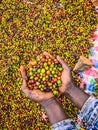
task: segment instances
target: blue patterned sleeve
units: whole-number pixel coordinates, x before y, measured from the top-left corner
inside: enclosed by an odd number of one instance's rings
[[[81,111],[79,115],[78,116],[79,119],[83,125],[84,126],[86,126],[86,130],[98,130],[98,99],[94,98],[96,97],[91,96],[85,103],[84,106],[83,106]],[[67,120],[64,120],[52,125],[52,129],[55,130],[78,130],[78,128],[76,124],[70,119],[65,119]]]
[[[85,102],[84,106],[83,106],[81,111],[79,115],[78,116],[78,117],[81,121],[83,125],[86,125],[86,130],[98,130],[98,99],[97,99],[93,96],[92,96]]]
[[[53,130],[77,130],[75,123],[70,119],[66,119],[66,120],[61,121],[55,124],[53,124],[52,129]]]

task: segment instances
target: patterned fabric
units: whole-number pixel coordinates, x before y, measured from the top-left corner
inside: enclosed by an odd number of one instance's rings
[[[98,79],[98,27],[97,27],[95,32],[94,35],[94,36],[91,40],[92,44],[93,42],[93,47],[90,49],[90,53],[89,58],[93,63],[94,65],[95,66],[91,68],[82,72],[79,72],[79,77],[78,77],[81,81],[80,88],[84,88],[84,91],[88,93],[93,94],[94,93],[98,95],[98,88],[96,87],[98,83],[97,83],[96,79]],[[85,86],[86,84],[86,88]]]
[[[83,107],[82,108],[82,109],[79,114],[78,117],[80,121],[81,126],[78,126],[78,125],[74,123],[75,122],[70,119],[67,119],[59,122],[55,124],[53,124],[52,129],[55,130],[82,130],[81,127],[82,126],[84,126],[82,125],[86,126],[86,130],[98,130],[98,99],[94,98],[96,97],[91,96],[85,103]]]
[[[74,122],[70,119],[66,119],[66,120],[61,121],[56,124],[55,124],[52,126],[53,130],[77,130],[77,128]]]

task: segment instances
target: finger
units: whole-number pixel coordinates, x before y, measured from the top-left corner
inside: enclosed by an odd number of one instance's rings
[[[29,87],[28,89],[27,84],[25,80],[24,79],[21,87],[21,88],[24,93],[25,93],[26,97],[30,97],[31,90],[29,90]]]
[[[31,61],[29,61],[29,65],[31,69],[33,66],[33,62]]]
[[[51,54],[45,51],[46,52],[43,52],[44,57],[45,56],[49,56],[51,59],[55,59]]]
[[[63,69],[68,69],[69,71],[69,68],[65,61],[59,56],[57,56],[57,60],[62,64]]]
[[[31,99],[36,99],[38,96],[39,95],[34,92],[30,90],[29,89],[27,86],[27,81],[24,79],[28,76],[26,76],[26,71],[25,67],[21,66],[20,69],[23,80],[23,82],[21,88],[24,93],[25,93],[26,97],[30,98]]]
[[[24,66],[20,66],[20,70],[23,80],[27,80],[27,75],[26,68]]]
[[[60,95],[65,92],[65,86],[63,85],[60,87],[59,88]]]

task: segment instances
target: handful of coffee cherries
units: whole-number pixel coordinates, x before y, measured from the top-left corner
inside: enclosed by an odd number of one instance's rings
[[[58,89],[61,85],[62,84],[61,79],[62,72],[63,70],[62,66],[58,60],[57,59],[53,59],[48,56],[41,55],[36,59],[38,60],[32,59],[32,63],[33,63],[31,67],[29,69],[29,81],[28,83],[29,89],[33,90],[34,89],[39,89],[41,91],[48,92],[52,91],[54,95],[58,95]]]

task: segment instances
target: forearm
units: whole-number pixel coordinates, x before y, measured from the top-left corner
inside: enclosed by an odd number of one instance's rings
[[[43,103],[40,104],[44,107],[44,108],[49,118],[50,123],[53,124],[54,124],[65,119],[67,119],[67,117],[63,108],[62,107],[61,103],[59,102],[57,98],[54,97],[48,100]]]
[[[89,95],[87,94],[79,88],[77,87],[75,87],[75,86],[72,82],[68,88],[65,93],[66,97],[68,97],[80,110],[84,104],[89,97]]]

